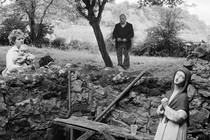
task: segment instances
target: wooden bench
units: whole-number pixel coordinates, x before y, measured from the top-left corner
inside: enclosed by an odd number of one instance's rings
[[[57,124],[70,127],[72,129],[70,135],[70,140],[74,140],[73,135],[74,135],[72,130],[75,129],[77,130],[86,132],[86,133],[78,138],[76,139],[79,140],[85,140],[95,133],[96,132],[98,132],[104,135],[107,140],[115,140],[113,136],[125,138],[125,140],[131,139],[138,140],[153,140],[154,138],[153,136],[139,132],[138,131],[136,135],[131,135],[130,132],[130,130],[120,127],[106,124],[89,120],[85,119],[86,118],[76,117],[73,116],[67,119],[62,119],[58,118],[54,119],[54,123]]]

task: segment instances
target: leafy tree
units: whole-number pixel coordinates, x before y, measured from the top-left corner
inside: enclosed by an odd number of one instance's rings
[[[151,6],[155,5],[158,6],[162,6],[166,5],[170,7],[177,7],[175,6],[180,5],[184,3],[186,1],[184,0],[139,0],[138,2],[140,5],[140,7],[145,6]]]
[[[6,9],[8,9],[12,10],[11,14],[16,15],[17,15],[23,20],[28,21],[30,30],[30,34],[29,35],[33,44],[39,43],[40,41],[40,36],[41,38],[43,34],[42,32],[44,28],[46,28],[47,24],[45,27],[43,26],[44,22],[44,20],[50,7],[53,3],[54,0],[15,0],[14,3],[10,4],[10,6]],[[49,27],[49,31],[47,32],[51,33],[51,27]]]
[[[14,16],[9,18],[8,18],[2,22],[1,26],[2,24],[2,27],[0,29],[0,44],[3,45],[9,45],[9,42],[8,37],[11,31],[15,29],[20,29],[25,32],[26,31],[26,27],[27,23],[23,21],[21,21],[18,17]]]
[[[53,21],[53,19],[62,21],[66,21],[69,22],[74,23],[81,18],[83,17],[78,13],[78,12],[75,6],[75,4],[74,0],[67,2],[69,1],[63,0],[55,0],[50,11],[51,15],[50,17]]]
[[[179,31],[186,28],[187,26],[180,20],[182,19],[181,12],[183,10],[176,8],[172,8],[174,9],[168,8],[163,8],[163,10],[159,11],[160,16],[160,20],[158,22],[157,26],[152,27],[147,30],[148,35],[146,41],[145,40],[145,44],[148,48],[147,49],[151,51],[153,51],[153,56],[155,53],[155,55],[159,54],[161,56],[183,56],[186,54],[183,54],[184,51],[182,39],[181,40],[178,36]],[[159,53],[161,52],[162,54]]]
[[[106,66],[108,67],[112,67],[113,65],[112,61],[111,61],[110,57],[107,52],[104,39],[100,26],[100,22],[102,17],[102,13],[106,4],[109,1],[107,0],[75,0],[75,6],[80,14],[81,15],[86,19],[88,20],[90,25],[92,26],[99,48],[99,50],[101,54]],[[72,0],[66,0],[70,3],[68,4],[72,4]]]

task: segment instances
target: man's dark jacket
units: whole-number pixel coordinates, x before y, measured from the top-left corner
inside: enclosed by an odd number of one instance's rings
[[[135,37],[134,36],[134,33],[132,24],[131,24],[127,22],[126,23],[125,27],[122,27],[120,23],[116,24],[113,32],[113,36],[115,39],[116,47],[118,47],[118,45],[122,42],[118,42],[117,39],[118,38],[124,39],[123,38],[127,39],[127,40],[126,44],[127,48],[131,48],[131,38]]]

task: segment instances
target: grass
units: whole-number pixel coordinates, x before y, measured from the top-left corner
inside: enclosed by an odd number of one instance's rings
[[[104,62],[102,58],[100,53],[97,53],[93,54],[86,51],[67,50],[67,51],[60,50],[49,48],[39,48],[31,47],[30,50],[36,57],[35,64],[36,62],[36,67],[39,67],[38,62],[41,57],[49,54],[50,55],[55,59],[55,63],[59,65],[63,66],[67,63],[80,64],[80,65],[91,64],[98,65],[103,67],[104,66]],[[153,74],[159,77],[171,76],[174,70],[182,66],[185,59],[183,58],[160,57],[135,56],[131,55],[130,59],[131,65],[128,71],[139,71],[148,68],[152,70]],[[11,47],[8,46],[6,47],[0,47],[0,63],[1,69],[2,71],[5,67],[5,63],[6,59],[5,60],[7,50]],[[117,64],[117,58],[115,54],[116,53],[111,53],[109,54],[114,65],[115,67]]]

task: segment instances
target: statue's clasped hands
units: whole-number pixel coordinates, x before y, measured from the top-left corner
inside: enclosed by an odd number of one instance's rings
[[[120,42],[127,42],[127,39],[126,38],[120,39],[122,38],[117,38],[117,41]]]
[[[165,109],[165,108],[168,104],[168,98],[164,98],[161,100],[161,104],[164,109]]]

